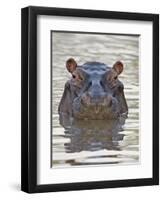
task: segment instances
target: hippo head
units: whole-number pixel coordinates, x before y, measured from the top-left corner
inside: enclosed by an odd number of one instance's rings
[[[71,73],[72,77],[65,85],[65,89],[58,108],[59,114],[66,114],[78,119],[117,119],[119,116],[123,115],[127,116],[128,109],[123,90],[124,88],[123,84],[119,81],[118,76],[123,72],[123,66],[122,62],[118,61],[111,67],[110,67],[103,63],[97,62],[88,62],[82,65],[78,65],[74,59],[71,58],[67,60],[66,65],[67,70]]]

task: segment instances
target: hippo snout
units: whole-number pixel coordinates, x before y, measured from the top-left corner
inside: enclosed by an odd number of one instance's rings
[[[106,95],[108,94],[104,93],[100,95],[92,95],[91,93],[87,92],[88,93],[84,93],[81,97],[81,103],[84,105],[89,107],[89,106],[93,107],[91,106],[105,106],[110,107],[112,104],[112,96],[110,95]]]

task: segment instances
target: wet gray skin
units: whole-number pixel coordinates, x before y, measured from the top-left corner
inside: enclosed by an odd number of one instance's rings
[[[117,77],[123,72],[123,66],[122,62],[118,61],[111,67],[110,67],[103,63],[95,62],[88,62],[84,64],[79,66],[73,58],[69,58],[66,63],[67,70],[72,74],[71,80],[67,81],[65,85],[64,91],[58,109],[59,115],[67,115],[72,117],[76,119],[90,119],[92,120],[117,119],[121,116],[127,117],[128,112],[128,108],[125,97],[124,92],[124,86],[122,82]]]

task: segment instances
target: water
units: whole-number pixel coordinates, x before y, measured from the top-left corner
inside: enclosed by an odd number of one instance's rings
[[[73,33],[69,33],[53,32],[52,35],[52,167],[62,167],[104,164],[134,164],[139,162],[139,150],[140,146],[139,141],[139,36],[113,35],[81,34]],[[62,95],[65,83],[71,76],[67,71],[65,67],[65,61],[71,57],[75,58],[78,64],[82,64],[88,61],[97,61],[102,62],[111,66],[118,60],[124,61],[124,70],[119,78],[123,83],[125,87],[124,91],[129,109],[129,114],[127,120],[119,119],[119,121],[99,121],[72,121],[68,119],[61,120],[61,124],[59,121],[59,116],[57,111],[58,105]]]

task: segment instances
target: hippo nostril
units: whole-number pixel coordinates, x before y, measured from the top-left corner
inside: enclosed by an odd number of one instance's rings
[[[111,107],[112,105],[112,98],[109,94],[108,96],[105,96],[103,100],[103,104],[104,106],[108,106]]]
[[[104,90],[104,84],[102,80],[100,80],[100,85]]]
[[[112,105],[112,98],[109,94],[109,96],[107,96],[106,102],[107,100],[107,104],[110,108]]]
[[[82,95],[81,100],[82,103],[88,105],[90,104],[90,96],[86,93]]]
[[[110,99],[109,105],[111,108],[112,104],[112,99]]]

